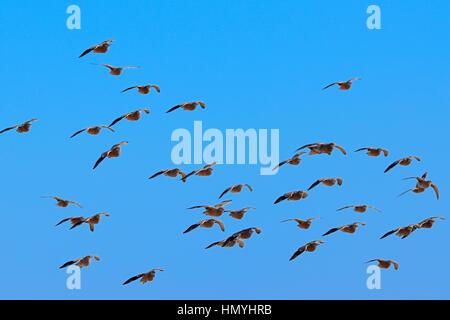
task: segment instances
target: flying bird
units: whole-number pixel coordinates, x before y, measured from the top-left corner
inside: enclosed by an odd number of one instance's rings
[[[187,178],[193,175],[204,177],[207,176],[211,176],[213,172],[214,168],[214,166],[218,163],[214,162],[211,164],[209,164],[199,169],[193,171],[183,177],[181,181],[186,182]]]
[[[306,145],[305,145],[297,149],[296,151],[299,151],[304,149],[307,148],[310,150],[309,155],[326,154],[331,155],[335,148],[342,152],[345,156],[347,154],[346,150],[341,146],[334,143],[314,143]]]
[[[98,135],[101,131],[103,129],[107,129],[111,131],[111,132],[115,132],[110,126],[102,125],[98,126],[94,126],[85,128],[78,131],[71,135],[70,138],[72,138],[84,132],[85,132],[91,135]]]
[[[393,234],[404,239],[411,235],[411,234],[419,228],[419,225],[417,224],[412,224],[404,227],[400,227],[390,231],[383,235],[380,239],[383,239]]]
[[[255,208],[251,207],[247,207],[242,209],[236,210],[226,210],[223,212],[229,213],[229,216],[235,219],[236,219],[240,220],[244,218],[244,216],[248,211],[252,210],[256,210]]]
[[[154,84],[150,84],[146,85],[138,86],[134,86],[124,89],[121,93],[126,92],[133,89],[138,89],[138,92],[145,95],[150,93],[152,89],[155,89],[159,94],[160,92],[161,91],[159,86]]]
[[[297,223],[297,226],[298,228],[306,230],[310,228],[313,222],[314,221],[319,218],[315,217],[312,217],[314,218],[309,218],[305,220],[297,218],[289,219],[281,221],[282,223],[286,222],[290,222],[293,221]]]
[[[115,158],[120,156],[121,152],[121,147],[122,145],[126,145],[129,143],[126,141],[122,141],[124,142],[121,142],[112,146],[109,150],[103,153],[102,154],[99,158],[94,165],[93,169],[95,170],[97,167],[104,159],[109,158]]]
[[[399,195],[400,196],[401,196],[409,192],[417,193],[421,193],[431,187],[434,191],[437,199],[439,200],[440,196],[439,187],[435,184],[434,184],[432,180],[427,180],[428,173],[426,172],[420,177],[409,177],[402,180],[405,180],[416,179],[417,182],[415,187],[406,191]]]
[[[382,153],[386,158],[389,154],[389,152],[387,149],[381,148],[375,148],[367,147],[365,148],[361,148],[357,150],[353,151],[356,152],[367,151],[366,155],[373,157],[377,157],[381,155]]]
[[[64,208],[68,207],[70,205],[74,205],[80,207],[78,208],[82,208],[82,206],[77,202],[60,198],[61,197],[53,196],[44,196],[40,198],[50,198],[56,201],[56,205],[59,207]]]
[[[207,108],[206,107],[206,105],[204,102],[200,101],[196,101],[194,102],[188,102],[177,105],[173,107],[166,111],[166,113],[170,113],[180,108],[186,111],[193,111],[199,106],[203,109]]]
[[[185,183],[184,177],[185,179],[186,175],[182,170],[178,168],[173,168],[175,169],[169,169],[160,171],[156,173],[149,177],[149,179],[153,179],[161,175],[168,176],[166,177],[174,178],[180,175],[182,179]]]
[[[223,191],[219,197],[220,200],[225,194],[227,194],[228,192],[235,193],[240,193],[244,188],[245,187],[251,192],[253,192],[253,188],[248,184],[238,184],[230,187]]]
[[[136,110],[125,114],[119,117],[112,122],[109,126],[110,127],[114,126],[116,124],[123,119],[126,119],[130,121],[137,121],[141,118],[141,114],[146,113],[144,114],[149,114],[150,112],[150,110],[146,108],[144,108],[142,109]]]
[[[102,216],[108,217],[111,215],[107,212],[103,212],[94,215],[88,218],[84,219],[81,220],[74,224],[73,225],[70,229],[76,228],[77,227],[84,223],[88,224],[91,232],[94,232],[95,225],[97,225],[100,221]]]
[[[420,228],[429,229],[433,227],[434,223],[438,220],[445,220],[445,218],[444,217],[434,216],[436,217],[431,217],[424,220],[418,223],[418,228]]]
[[[325,242],[321,240],[314,240],[316,241],[312,241],[302,246],[296,250],[289,260],[291,261],[295,259],[299,256],[305,252],[312,252],[316,251],[317,247],[320,245],[324,244]]]
[[[292,158],[285,160],[281,162],[271,170],[275,171],[284,165],[287,164],[291,165],[296,166],[300,164],[302,160],[301,156],[304,154],[306,154],[306,152],[298,152],[300,153],[296,153]]]
[[[29,132],[31,127],[34,121],[35,122],[39,120],[37,119],[32,119],[20,124],[18,124],[4,129],[0,131],[0,134],[12,130],[16,130],[16,132],[20,133],[24,133]]]
[[[308,191],[312,189],[320,184],[322,184],[328,187],[336,185],[341,186],[343,183],[343,179],[339,177],[335,178],[322,178],[317,180],[307,189]]]
[[[114,40],[106,40],[99,44],[97,44],[84,51],[79,57],[80,58],[90,53],[91,52],[98,54],[102,54],[107,52],[109,48],[113,41]]]
[[[192,225],[182,233],[188,233],[199,227],[207,228],[211,228],[216,224],[219,226],[222,231],[225,231],[225,228],[223,222],[219,220],[213,219],[209,219],[205,220],[202,220],[199,222]]]
[[[82,216],[78,216],[76,217],[72,217],[66,218],[57,223],[55,226],[58,226],[68,221],[69,221],[72,227],[71,228],[71,229],[75,227],[74,226],[79,224],[80,222],[84,221],[85,218]]]
[[[366,262],[367,263],[377,262],[377,266],[382,269],[388,269],[393,265],[395,270],[398,270],[399,268],[399,264],[396,262],[392,260],[377,259],[373,259]]]
[[[205,249],[208,249],[214,246],[227,247],[233,247],[237,244],[242,248],[244,247],[244,243],[243,240],[246,240],[251,238],[251,237],[254,233],[259,234],[263,231],[259,228],[253,227],[252,228],[248,228],[237,232],[232,235],[226,239],[211,244]]]
[[[368,209],[372,209],[378,212],[382,212],[379,209],[373,206],[369,205],[351,205],[347,206],[337,209],[337,211],[342,211],[348,209],[354,209],[352,210],[358,213],[363,213],[367,211]]]
[[[385,169],[384,173],[386,173],[398,165],[404,166],[408,166],[414,161],[412,160],[421,161],[421,158],[420,158],[416,156],[409,156],[404,158],[403,158],[396,161],[391,164]]]
[[[301,191],[295,191],[286,193],[278,198],[274,203],[275,204],[277,204],[285,200],[292,201],[296,201],[304,199],[308,197],[308,193],[305,191],[299,190]]]
[[[346,233],[352,234],[356,232],[356,231],[360,225],[364,226],[367,224],[363,222],[356,222],[351,224],[350,224],[339,227],[333,228],[328,231],[321,236],[326,236],[336,232],[339,231]]]
[[[154,280],[157,271],[158,272],[163,272],[164,270],[165,269],[158,268],[157,269],[153,269],[148,272],[140,274],[137,275],[130,278],[123,283],[123,285],[126,285],[139,279],[140,279],[141,284],[145,284],[146,282],[150,282]]]
[[[65,263],[61,266],[58,268],[62,269],[72,265],[75,265],[81,268],[90,266],[91,260],[91,259],[95,259],[96,261],[100,261],[100,257],[99,257],[95,255],[90,255],[88,256],[70,261],[69,261]]]
[[[335,82],[330,84],[326,86],[321,90],[323,90],[327,89],[335,85],[338,85],[340,90],[347,90],[351,89],[353,82],[354,81],[359,80],[363,80],[360,78],[356,77],[347,81],[341,82]]]
[[[92,64],[94,65],[101,66],[105,67],[109,69],[109,74],[115,76],[120,76],[123,72],[124,70],[128,69],[132,69],[141,68],[138,66],[130,66],[116,67],[109,64]]]
[[[204,209],[203,214],[214,217],[218,217],[222,215],[225,211],[225,206],[229,205],[232,201],[233,200],[226,200],[214,205],[201,205],[195,206],[188,208],[188,210],[199,209],[201,208]]]

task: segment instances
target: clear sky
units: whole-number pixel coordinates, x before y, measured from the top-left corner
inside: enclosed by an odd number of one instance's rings
[[[21,1],[3,0],[0,5],[1,128],[39,117],[29,134],[6,133],[0,136],[2,192],[0,197],[1,227],[0,298],[113,299],[217,299],[262,298],[273,299],[346,298],[366,299],[391,298],[450,298],[449,221],[438,222],[432,230],[420,230],[404,241],[394,237],[378,240],[384,232],[434,215],[448,215],[450,87],[449,49],[450,5],[449,1],[374,1],[382,9],[382,30],[368,30],[366,24],[368,1],[255,1],[160,1]],[[279,128],[281,157],[288,158],[300,145],[318,141],[336,141],[349,151],[368,146],[384,146],[392,152],[389,158],[370,158],[361,154],[306,157],[299,167],[284,167],[277,176],[259,176],[259,166],[219,166],[210,178],[194,178],[185,184],[169,178],[147,179],[153,172],[171,167],[172,131],[178,128],[192,129],[194,120],[202,120],[205,128]],[[240,222],[223,216],[227,231],[201,229],[183,236],[182,230],[205,216],[184,209],[193,205],[214,203],[225,188],[236,183],[250,183],[256,190],[228,197],[234,200],[232,208],[251,206],[258,208]],[[148,106],[152,112],[136,123],[124,121],[116,125],[117,132],[68,139],[73,132],[89,125],[106,124],[125,112]],[[82,271],[82,290],[67,290],[65,271],[57,269],[64,261],[94,253],[103,259]],[[288,259],[299,246],[319,238],[329,228],[357,221],[368,222],[354,235],[339,233],[329,236],[318,250],[289,263]],[[272,204],[284,192],[307,188],[316,178],[341,176],[345,179],[342,188],[317,187],[306,201]],[[382,271],[382,290],[366,289],[366,261],[377,257],[398,260],[401,269]],[[263,233],[247,241],[245,249],[203,248],[211,243],[249,226],[262,227]],[[443,195],[437,202],[431,190],[419,195],[395,196],[413,185],[400,179],[428,171]],[[85,227],[69,231],[66,226],[53,227],[62,218],[79,215],[89,216],[102,210],[112,213],[91,233]],[[91,166],[102,152],[121,140],[129,140],[120,158],[106,160],[94,173]],[[156,267],[166,268],[151,284],[120,285],[129,277]],[[164,113],[170,106],[195,99],[207,102],[206,111]],[[66,8],[71,4],[78,4],[82,11],[82,30],[66,29]],[[116,39],[108,54],[77,58],[85,48],[109,38]],[[309,231],[301,231],[292,224],[281,224],[281,219],[321,215],[321,219]],[[383,174],[384,167],[396,159],[410,155],[419,155],[424,161]],[[383,213],[335,212],[340,206],[365,202],[379,207]],[[161,86],[161,94],[119,93],[128,86],[153,82]],[[143,66],[138,70],[129,70],[117,79],[93,63]],[[42,195],[56,195],[81,202],[85,207],[60,209]],[[327,83],[362,76],[350,91],[321,90]],[[198,166],[183,166],[187,171]]]

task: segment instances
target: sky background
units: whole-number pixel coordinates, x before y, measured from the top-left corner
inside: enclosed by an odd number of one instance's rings
[[[382,8],[382,31],[366,29],[366,10],[372,1],[261,1],[121,1],[22,1],[2,0],[0,7],[1,128],[39,117],[29,134],[6,133],[0,137],[2,191],[0,196],[2,265],[0,275],[0,298],[19,299],[369,299],[450,298],[449,222],[438,222],[432,230],[420,230],[404,241],[394,237],[377,240],[385,232],[432,216],[448,214],[450,90],[449,1],[375,1]],[[370,158],[362,154],[305,157],[300,167],[284,167],[277,176],[259,176],[259,166],[219,166],[210,178],[193,178],[186,184],[164,177],[150,181],[146,178],[156,171],[171,168],[172,130],[179,128],[192,129],[194,120],[202,120],[204,128],[280,128],[281,158],[289,158],[298,146],[317,141],[335,141],[350,151],[370,145],[389,148],[390,158]],[[223,216],[227,231],[200,229],[184,236],[181,231],[205,217],[199,212],[184,209],[193,205],[217,203],[220,192],[235,183],[250,183],[256,190],[226,197],[235,200],[229,208],[258,207],[241,221]],[[124,121],[116,125],[117,132],[67,139],[74,131],[91,125],[108,124],[123,113],[147,106],[153,112],[135,123]],[[57,269],[63,262],[95,253],[103,259],[82,271],[82,290],[67,290],[65,271]],[[318,250],[289,263],[290,256],[300,246],[317,238],[330,228],[358,221],[368,222],[354,235],[339,233],[329,236]],[[284,192],[307,188],[317,178],[343,176],[343,188],[315,188],[306,201],[272,204]],[[382,290],[367,290],[365,261],[375,258],[395,259],[400,263],[400,270],[382,270]],[[413,185],[400,179],[428,171],[443,195],[437,202],[431,189],[420,195],[395,196]],[[54,224],[65,217],[94,214],[102,210],[112,213],[92,233],[85,227],[69,231],[67,225],[55,229]],[[251,225],[263,228],[262,234],[247,241],[244,249],[203,248]],[[94,173],[91,166],[102,152],[123,139],[130,142],[119,159],[107,159]],[[157,267],[166,268],[152,283],[143,286],[137,283],[124,287],[120,284],[131,276]],[[75,3],[82,9],[82,30],[66,29],[66,8]],[[108,54],[77,58],[84,49],[109,38],[116,40]],[[166,109],[183,101],[205,100],[208,109],[164,114]],[[424,161],[383,174],[386,165],[407,155],[420,155]],[[161,93],[142,96],[134,92],[120,93],[126,87],[153,82],[161,86]],[[341,206],[366,202],[381,208],[382,213],[335,212]],[[309,231],[301,231],[292,223],[283,224],[279,221],[295,217],[306,218],[318,215],[322,217]],[[117,79],[93,63],[143,66],[138,70],[129,70]],[[327,83],[362,76],[351,91],[321,90]],[[56,195],[81,202],[85,207],[60,209],[42,195]],[[186,172],[199,166],[183,166]]]

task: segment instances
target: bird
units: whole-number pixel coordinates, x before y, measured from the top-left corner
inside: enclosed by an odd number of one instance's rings
[[[421,161],[421,158],[420,158],[416,156],[409,156],[404,158],[403,158],[396,161],[391,164],[385,169],[384,173],[386,173],[398,165],[404,166],[408,166],[414,161],[412,160]]]
[[[91,232],[94,232],[95,225],[97,225],[100,221],[102,216],[108,217],[111,215],[107,212],[100,212],[102,213],[98,213],[88,218],[83,219],[75,223],[70,229],[76,228],[77,227],[84,223],[88,224]]]
[[[82,208],[81,204],[80,204],[77,202],[60,198],[61,197],[53,196],[43,196],[40,198],[50,198],[56,201],[56,205],[59,207],[64,208],[68,207],[70,205],[74,205],[80,208]]]
[[[357,229],[360,225],[364,226],[367,224],[363,222],[356,222],[351,224],[350,224],[339,227],[333,228],[328,231],[321,236],[326,236],[338,231],[351,234],[355,233]]]
[[[214,217],[218,217],[222,215],[225,211],[225,206],[229,205],[232,201],[233,200],[226,200],[214,205],[202,205],[194,206],[187,209],[190,210],[202,208],[204,209],[203,214]]]
[[[4,129],[0,131],[0,134],[12,130],[16,130],[16,132],[20,133],[24,133],[29,132],[31,127],[34,121],[35,122],[39,120],[34,118],[23,123],[12,126]]]
[[[277,204],[285,200],[292,201],[296,201],[304,199],[308,197],[309,196],[307,192],[301,190],[299,191],[288,192],[278,198],[274,203],[275,204]]]
[[[361,148],[354,151],[354,152],[367,151],[366,155],[373,157],[377,157],[381,155],[382,154],[386,157],[388,157],[389,153],[388,149],[380,148],[364,147],[366,148]]]
[[[221,241],[215,242],[206,247],[206,249],[208,249],[214,246],[227,247],[233,247],[237,244],[238,244],[240,248],[244,248],[244,244],[243,240],[246,240],[251,238],[251,237],[254,233],[259,234],[263,231],[259,228],[255,227],[251,227],[237,232],[232,235],[226,239]]]
[[[207,108],[206,107],[206,104],[202,101],[196,101],[192,102],[187,102],[180,104],[177,105],[167,110],[166,113],[170,113],[180,108],[186,111],[193,111],[199,106],[203,109]]]
[[[354,81],[358,80],[362,80],[361,78],[355,77],[351,79],[346,81],[340,82],[335,82],[326,86],[321,90],[323,90],[327,89],[335,85],[338,85],[340,90],[347,90],[351,89],[353,82]]]
[[[91,52],[98,54],[102,54],[107,52],[110,46],[113,42],[115,40],[107,40],[105,41],[104,41],[99,44],[97,44],[84,51],[79,57],[80,58],[90,53]]]
[[[185,182],[185,180],[184,179],[186,175],[182,170],[178,168],[173,168],[175,169],[168,169],[160,171],[156,173],[149,177],[149,179],[153,179],[161,175],[162,175],[173,178],[178,177],[176,176],[180,175],[182,179],[181,180]]]
[[[307,190],[308,191],[312,189],[320,184],[322,184],[329,187],[332,186],[336,185],[341,186],[343,183],[343,179],[339,177],[335,178],[321,178],[315,181]]]
[[[316,251],[317,247],[325,243],[323,240],[317,240],[309,242],[308,243],[302,246],[296,250],[289,260],[290,261],[294,260],[295,259],[299,256],[305,252],[312,252]]]
[[[256,208],[251,207],[247,207],[242,209],[236,210],[226,210],[223,212],[229,213],[229,216],[235,219],[239,220],[243,219],[244,215],[249,211],[252,210],[256,210]]]
[[[101,66],[105,67],[109,69],[109,74],[113,76],[120,76],[123,72],[124,70],[129,69],[134,69],[141,68],[138,66],[130,66],[116,67],[109,64],[92,64],[94,65]]]
[[[149,114],[150,112],[151,111],[147,108],[143,108],[143,109],[136,110],[125,114],[119,117],[112,122],[109,126],[110,127],[114,126],[116,124],[123,119],[126,119],[130,121],[137,121],[141,118],[141,114],[146,113],[144,114]]]
[[[392,260],[378,259],[374,259],[366,262],[367,263],[377,262],[378,263],[377,266],[382,269],[388,269],[393,265],[395,270],[398,270],[399,268],[399,264],[396,262]]]
[[[85,219],[83,216],[75,216],[77,217],[72,217],[66,218],[58,222],[55,226],[58,226],[68,221],[69,221],[72,226],[71,230],[75,225],[77,225]]]
[[[404,239],[411,235],[411,234],[419,228],[419,225],[417,224],[413,224],[406,226],[397,228],[388,232],[379,238],[382,239],[383,239],[393,234]]]
[[[400,194],[399,196],[401,196],[409,192],[420,193],[424,192],[427,189],[431,187],[434,191],[437,199],[439,200],[440,196],[439,187],[435,184],[434,184],[432,180],[427,180],[428,173],[426,172],[420,177],[409,177],[402,179],[405,180],[416,179],[417,181],[415,188],[409,189],[406,191]]]
[[[281,162],[271,170],[275,171],[284,165],[287,164],[291,165],[296,166],[300,164],[302,160],[301,156],[304,154],[306,154],[306,152],[298,152],[300,153],[296,153],[292,158],[285,160]]]
[[[72,265],[75,265],[81,268],[86,267],[87,267],[90,265],[91,259],[95,259],[96,261],[100,261],[100,257],[95,255],[91,255],[84,257],[69,261],[65,263],[61,266],[58,268],[62,269]]]
[[[342,152],[344,155],[348,155],[345,149],[341,146],[336,144],[337,143],[311,143],[313,144],[308,144],[301,147],[296,150],[297,152],[306,148],[310,149],[309,155],[326,154],[331,155],[335,148]]]
[[[123,283],[123,285],[126,285],[139,279],[140,279],[141,284],[145,284],[146,282],[150,282],[154,280],[157,271],[158,272],[163,272],[164,270],[165,269],[158,268],[157,269],[153,269],[148,272],[140,274],[137,275],[130,278]]]
[[[156,92],[160,93],[160,91],[161,91],[159,86],[154,84],[147,84],[149,85],[134,86],[127,88],[122,91],[122,93],[134,89],[138,89],[138,92],[141,94],[148,94],[150,93],[152,88],[156,90]]]
[[[237,244],[238,244],[240,248],[244,248],[244,241],[243,241],[239,238],[235,238],[231,239],[227,239],[215,242],[207,246],[205,249],[209,249],[215,246],[223,247],[227,247],[229,248],[233,247]]]
[[[102,125],[98,126],[94,126],[85,128],[78,131],[71,135],[70,138],[72,138],[84,132],[85,132],[91,135],[98,135],[101,131],[103,129],[107,129],[111,131],[111,132],[115,132],[110,126]]]
[[[104,159],[109,158],[115,158],[120,156],[121,152],[121,147],[122,145],[126,145],[129,143],[126,141],[122,141],[124,142],[121,142],[112,146],[108,151],[103,152],[94,165],[93,167],[94,171],[97,167]]]
[[[294,218],[281,221],[282,223],[286,222],[290,222],[293,221],[297,223],[297,226],[298,228],[306,230],[310,228],[313,222],[313,221],[318,219],[318,217],[312,217],[314,218],[309,218],[305,220],[297,218]]]
[[[182,176],[182,181],[185,182],[186,182],[187,178],[193,175],[204,177],[207,176],[211,176],[213,172],[214,168],[214,166],[218,163],[214,162],[212,163],[207,165],[199,169],[193,171],[183,177]]]
[[[438,220],[445,220],[445,218],[443,217],[435,216],[426,219],[418,223],[418,228],[420,228],[429,229],[433,227],[434,223]]]
[[[253,192],[253,188],[248,184],[237,184],[230,187],[223,191],[219,197],[220,200],[225,194],[227,194],[228,192],[235,193],[240,193],[243,189],[245,187],[251,192]]]
[[[382,212],[379,209],[373,206],[369,205],[351,205],[347,206],[337,209],[337,211],[341,211],[352,208],[355,212],[362,213],[366,212],[368,209],[372,209],[378,212]]]
[[[199,227],[207,228],[211,228],[216,224],[219,226],[222,231],[225,231],[225,228],[223,222],[219,220],[215,219],[205,219],[207,220],[202,220],[192,225],[182,233],[188,233]]]

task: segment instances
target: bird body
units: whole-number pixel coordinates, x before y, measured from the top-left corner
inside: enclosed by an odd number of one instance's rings
[[[346,150],[341,146],[338,145],[334,143],[314,143],[306,145],[305,145],[297,149],[297,151],[303,150],[303,149],[307,148],[310,150],[309,155],[313,155],[324,154],[331,155],[335,148],[339,150],[345,155],[347,154]]]
[[[163,269],[153,269],[148,272],[137,275],[130,278],[123,283],[123,285],[126,285],[139,279],[141,284],[145,284],[145,283],[153,281],[156,275],[156,272],[162,272],[165,270]]]
[[[150,112],[151,111],[147,108],[143,108],[143,109],[136,110],[125,114],[115,119],[109,126],[110,127],[114,126],[116,124],[120,121],[124,119],[131,121],[138,121],[141,117],[142,114],[149,114]]]
[[[351,206],[346,206],[336,210],[339,211],[340,211],[348,209],[352,209],[356,212],[359,213],[363,213],[367,211],[368,209],[372,209],[378,212],[380,212],[382,211],[377,208],[369,205],[349,205]]]
[[[232,200],[227,200],[222,202],[215,205],[202,205],[194,206],[187,209],[189,210],[196,209],[200,209],[200,208],[204,209],[203,213],[206,215],[214,217],[220,217],[225,211],[225,206],[226,206],[232,202]]]
[[[102,125],[100,126],[94,126],[85,128],[78,131],[71,135],[73,136],[69,137],[72,138],[84,132],[85,132],[91,135],[99,135],[102,129],[107,129],[111,131],[111,132],[115,132],[114,131],[110,126]]]
[[[159,86],[154,84],[150,84],[146,85],[138,86],[133,86],[125,89],[121,92],[126,92],[131,90],[133,89],[137,89],[139,93],[145,95],[150,93],[152,89],[155,89],[156,92],[160,93],[160,90],[161,91]]]
[[[180,108],[186,111],[193,111],[199,106],[203,109],[207,108],[206,107],[206,104],[202,101],[195,101],[193,102],[186,102],[175,106],[166,111],[166,113],[170,113]]]
[[[247,207],[242,209],[236,210],[225,210],[225,212],[229,213],[229,216],[235,219],[242,220],[245,215],[248,211],[252,210],[256,210],[256,209],[251,207]]]
[[[234,193],[240,193],[243,189],[245,187],[251,192],[253,192],[253,188],[250,185],[246,184],[238,184],[230,187],[223,191],[221,195],[220,194],[219,199],[223,197],[223,196],[229,192]]]
[[[381,148],[377,148],[365,147],[367,148],[363,148],[356,150],[355,151],[355,152],[366,151],[368,152],[366,154],[371,157],[377,157],[381,155],[382,153],[386,158],[389,154],[389,152],[387,149]]]
[[[87,267],[90,265],[91,259],[95,259],[96,261],[100,261],[100,257],[94,255],[90,255],[85,257],[70,261],[67,262],[60,266],[60,269],[65,268],[72,265],[75,265],[81,268],[86,267]]]
[[[291,219],[284,220],[281,222],[288,222],[293,221],[297,223],[297,227],[301,229],[306,230],[310,228],[314,220],[318,219],[316,218],[310,218],[305,220],[297,218],[295,218]]]
[[[382,269],[388,269],[393,265],[395,270],[398,270],[399,268],[399,264],[396,262],[392,260],[376,259],[374,259],[369,261],[366,263],[377,262],[377,266]]]
[[[175,168],[173,169],[169,169],[160,171],[156,173],[149,177],[149,179],[153,179],[161,175],[168,176],[166,177],[174,178],[178,176],[179,175],[181,176],[182,180],[184,179],[186,175],[181,169]]]
[[[305,252],[312,252],[316,251],[317,247],[325,243],[324,241],[320,240],[314,240],[316,241],[312,241],[302,246],[296,250],[289,260],[291,261],[295,259],[299,256]]]
[[[207,165],[199,169],[193,171],[183,177],[182,176],[182,181],[185,182],[186,182],[187,178],[194,175],[202,177],[211,176],[213,172],[216,162],[214,162],[212,163]]]
[[[336,178],[322,178],[317,180],[307,189],[308,191],[312,189],[320,184],[322,184],[329,187],[336,185],[341,186],[343,183],[343,179],[338,177]]]
[[[339,231],[350,234],[354,234],[360,225],[364,226],[367,224],[363,222],[356,222],[351,224],[350,224],[339,227],[333,228],[322,235],[325,236],[326,236],[336,232]]]
[[[402,158],[396,161],[391,164],[385,169],[384,173],[386,173],[398,165],[403,166],[408,166],[414,161],[412,160],[421,161],[421,158],[420,158],[416,156],[407,156],[409,157]]]
[[[50,198],[55,200],[58,207],[65,208],[69,206],[70,205],[74,205],[80,207],[78,208],[82,208],[82,206],[77,202],[65,199],[55,196],[45,196],[41,198]]]
[[[292,201],[296,201],[304,199],[308,197],[308,193],[306,191],[300,190],[299,191],[295,191],[286,193],[278,198],[274,203],[275,204],[277,204],[285,200]]]
[[[141,68],[138,66],[132,66],[116,67],[109,64],[93,64],[105,67],[109,69],[109,74],[113,76],[119,76],[122,74],[124,70],[128,69],[132,69]]]
[[[104,159],[109,158],[116,158],[120,156],[121,152],[121,146],[124,145],[128,144],[128,142],[127,141],[123,141],[111,147],[111,149],[103,153],[102,154],[99,158],[94,165],[93,169],[95,170],[97,167]]]
[[[188,233],[199,227],[207,228],[211,228],[216,224],[219,226],[222,231],[225,231],[225,228],[223,222],[219,220],[215,219],[206,219],[208,220],[203,220],[197,223],[192,225],[182,233]]]
[[[98,54],[103,54],[107,52],[109,48],[113,41],[114,40],[106,40],[99,44],[97,44],[89,48],[82,53],[79,57],[79,58],[83,57],[91,52]]]
[[[363,79],[359,78],[356,77],[349,80],[345,81],[334,82],[334,83],[328,85],[321,90],[323,90],[327,89],[335,85],[337,85],[339,86],[339,90],[347,90],[351,89],[353,82],[357,80],[361,80]]]
[[[0,135],[1,134],[8,131],[16,129],[14,130],[19,133],[25,133],[29,132],[34,121],[35,122],[39,120],[37,119],[32,119],[23,123],[12,126],[4,129],[0,131]]]

